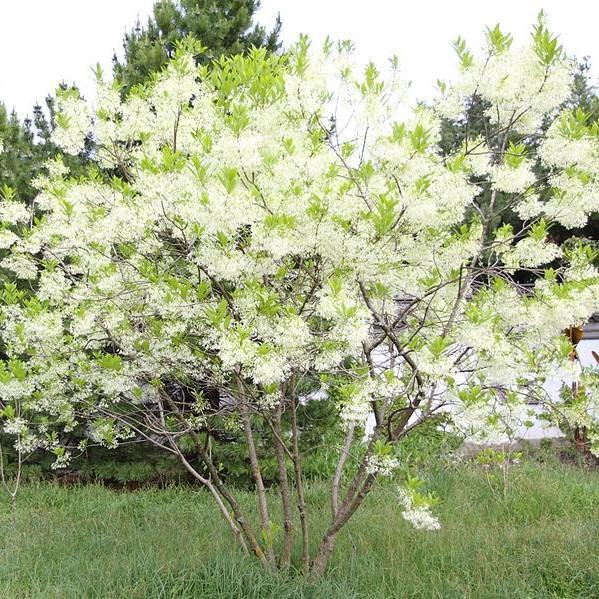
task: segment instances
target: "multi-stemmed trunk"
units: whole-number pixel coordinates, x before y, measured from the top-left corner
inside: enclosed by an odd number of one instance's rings
[[[304,574],[314,578],[321,576],[326,570],[340,532],[361,505],[376,480],[376,474],[369,472],[368,463],[378,440],[385,435],[387,429],[379,423],[373,430],[365,451],[353,475],[343,484],[346,467],[354,440],[355,427],[349,425],[332,480],[330,489],[331,519],[311,560],[309,545],[308,511],[304,491],[297,414],[297,399],[293,390],[287,389],[278,406],[268,411],[256,411],[240,380],[239,393],[236,404],[239,413],[257,498],[261,535],[257,535],[232,491],[226,486],[199,435],[189,424],[176,402],[166,394],[162,395],[164,402],[187,431],[207,472],[204,476],[183,455],[174,439],[170,439],[171,450],[177,454],[184,465],[212,494],[224,518],[244,553],[252,552],[265,567],[287,569],[291,564],[295,535],[292,498],[295,493],[299,516],[302,548],[301,555],[301,569]],[[275,528],[270,519],[267,490],[264,482],[255,440],[253,418],[260,416],[271,428],[278,473],[278,486],[282,509],[282,538],[281,551],[277,561],[273,536]],[[285,437],[282,417],[288,409],[291,441],[289,448]],[[410,416],[405,412],[400,415],[398,424],[403,430]],[[289,462],[293,466],[288,470]]]

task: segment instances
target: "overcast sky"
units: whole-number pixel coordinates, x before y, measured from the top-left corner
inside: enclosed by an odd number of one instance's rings
[[[462,34],[475,48],[482,43],[481,32],[485,26],[499,22],[518,39],[525,40],[539,10],[543,7],[548,14],[551,28],[560,33],[562,43],[569,52],[580,57],[588,55],[595,59],[594,75],[599,74],[599,2],[594,0],[270,0],[263,0],[259,20],[271,25],[278,11],[283,19],[283,42],[289,45],[303,31],[319,42],[328,34],[334,38],[351,38],[356,43],[358,58],[383,62],[393,54],[398,54],[405,77],[413,82],[413,93],[419,97],[429,95],[437,78],[449,79],[455,63],[450,41]],[[138,16],[145,22],[154,0],[0,0],[0,20],[3,26],[0,35],[0,100],[23,116],[61,81],[76,82],[88,97],[93,95],[91,66],[99,62],[109,70],[113,53],[121,51],[123,32],[133,26]]]

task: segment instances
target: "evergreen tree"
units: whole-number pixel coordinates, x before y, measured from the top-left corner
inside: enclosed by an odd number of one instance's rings
[[[0,142],[2,146],[2,152],[0,152],[0,187],[4,193],[14,193],[21,198],[30,199],[34,193],[31,185],[31,180],[37,170],[37,157],[33,133],[30,120],[26,120],[22,123],[14,111],[9,114],[4,104],[0,103]],[[10,187],[12,192],[7,191]]]
[[[74,175],[82,174],[89,163],[89,155],[92,148],[92,139],[87,140],[85,151],[79,156],[75,157],[64,154],[52,140],[52,132],[54,128],[54,98],[50,95],[45,98],[45,108],[38,104],[33,107],[33,119],[20,120],[14,111],[9,114],[4,105],[0,102],[0,140],[2,147],[0,154],[0,187],[21,201],[30,204],[37,192],[31,183],[41,171],[48,160],[60,155],[63,161]]]
[[[160,70],[168,61],[178,40],[190,35],[200,40],[207,50],[199,59],[203,63],[224,55],[243,53],[253,46],[266,48],[274,52],[280,48],[279,35],[281,23],[278,17],[273,29],[269,32],[262,26],[252,22],[260,4],[259,0],[160,0],[154,4],[153,16],[149,18],[146,26],[142,27],[139,22],[136,27],[125,35],[123,44],[125,53],[123,63],[114,56],[114,72],[116,77],[123,85],[124,93],[133,86],[147,81],[151,74]]]

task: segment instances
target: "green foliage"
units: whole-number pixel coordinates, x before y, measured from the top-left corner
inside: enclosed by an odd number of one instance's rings
[[[205,51],[197,56],[198,63],[206,64],[219,56],[243,53],[254,47],[264,47],[273,52],[279,49],[278,36],[282,25],[278,19],[272,31],[268,32],[262,25],[253,25],[253,19],[260,4],[258,0],[160,0],[154,3],[153,13],[144,28],[139,22],[135,28],[125,35],[123,45],[125,53],[123,63],[114,57],[114,74],[125,93],[133,87],[146,82],[152,74],[160,70],[175,53],[178,41],[188,36],[192,36],[201,42]]]
[[[113,354],[104,354],[99,356],[98,357],[97,362],[100,367],[110,370],[118,371],[122,370],[123,366],[122,358],[120,356]]]
[[[375,211],[370,212],[374,227],[378,236],[382,236],[392,229],[398,218],[395,208],[397,204],[397,200],[390,198],[381,193],[375,206]]]
[[[424,153],[428,147],[430,142],[429,139],[429,133],[424,127],[421,123],[418,123],[413,131],[409,132],[409,137],[413,148],[415,152],[420,153]]]
[[[501,53],[509,49],[513,41],[513,38],[511,34],[506,34],[502,33],[498,24],[497,23],[493,29],[487,27],[487,37],[490,45],[496,53]]]
[[[379,78],[379,72],[374,63],[370,62],[365,68],[364,77],[364,81],[359,86],[360,91],[365,95],[369,93],[376,94],[380,93],[384,87],[384,83]]]
[[[474,58],[472,54],[467,48],[464,38],[458,37],[453,44],[454,49],[457,55],[461,65],[462,69],[466,69],[470,67],[474,63]]]
[[[245,103],[248,99],[253,103],[261,105],[268,105],[281,97],[284,91],[284,83],[283,72],[287,61],[285,57],[270,53],[266,48],[252,48],[244,55],[239,54],[231,57],[224,56],[201,69],[201,76],[211,81],[217,92],[219,104],[225,111],[227,124],[237,136],[249,125],[249,117]]]
[[[590,118],[590,114],[582,110],[579,106],[577,109],[565,114],[560,120],[559,124],[560,132],[567,138],[574,139],[572,140],[580,139],[590,132],[587,124]]]
[[[106,448],[94,448],[92,452],[88,449],[75,465],[77,469],[76,474],[79,480],[86,482],[98,481],[106,484],[125,485],[135,483],[158,485],[162,485],[185,482],[190,480],[189,476],[177,458],[165,454],[161,451],[144,443],[136,443],[129,445],[122,445],[117,452]]]
[[[504,160],[506,164],[512,168],[516,169],[522,164],[526,157],[526,145],[523,143],[515,144],[510,140],[507,151],[504,156]]]
[[[397,448],[397,454],[403,474],[417,473],[422,476],[448,469],[452,466],[452,457],[462,442],[458,436],[443,430],[444,421],[442,416],[438,416],[423,423],[402,439]]]
[[[0,101],[0,141],[4,149],[0,152],[0,187],[3,198],[10,197],[29,204],[37,193],[34,187],[34,179],[44,172],[44,164],[59,155],[74,176],[80,176],[88,166],[88,154],[91,148],[91,140],[88,140],[84,154],[78,157],[68,156],[62,153],[52,141],[51,137],[57,115],[54,108],[54,99],[48,95],[45,101],[45,106],[36,105],[33,109],[33,119],[20,120],[15,112],[8,114],[4,105]],[[58,90],[64,94],[79,94],[77,88],[61,85]]]
[[[544,66],[549,67],[555,61],[559,59],[563,51],[562,46],[558,44],[558,37],[550,32],[547,27],[544,12],[540,11],[537,22],[533,30],[534,49],[539,59]]]
[[[0,153],[0,184],[3,188],[2,196],[6,198],[11,189],[10,195],[14,194],[26,198],[32,198],[34,191],[31,182],[32,176],[36,174],[39,167],[34,142],[34,134],[30,120],[22,124],[14,111],[9,115],[4,105],[0,102],[0,139],[3,149]]]

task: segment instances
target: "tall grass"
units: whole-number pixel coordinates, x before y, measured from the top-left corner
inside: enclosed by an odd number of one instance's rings
[[[267,572],[238,553],[221,518],[204,491],[183,487],[120,494],[99,486],[65,488],[50,484],[29,484],[20,494],[17,530],[12,529],[9,505],[4,500],[0,506],[0,598],[160,598],[172,597],[217,598],[398,598],[402,597],[443,598],[532,598],[599,597],[599,474],[556,463],[541,465],[528,462],[513,468],[510,489],[506,496],[473,465],[437,473],[430,479],[430,488],[444,499],[436,510],[444,526],[438,532],[421,532],[410,528],[401,518],[391,484],[378,486],[341,536],[327,575],[317,582],[308,583],[295,571],[285,574]],[[314,530],[323,530],[328,516],[326,485],[311,484],[307,498],[315,515]],[[252,494],[239,493],[244,505],[254,502]]]

